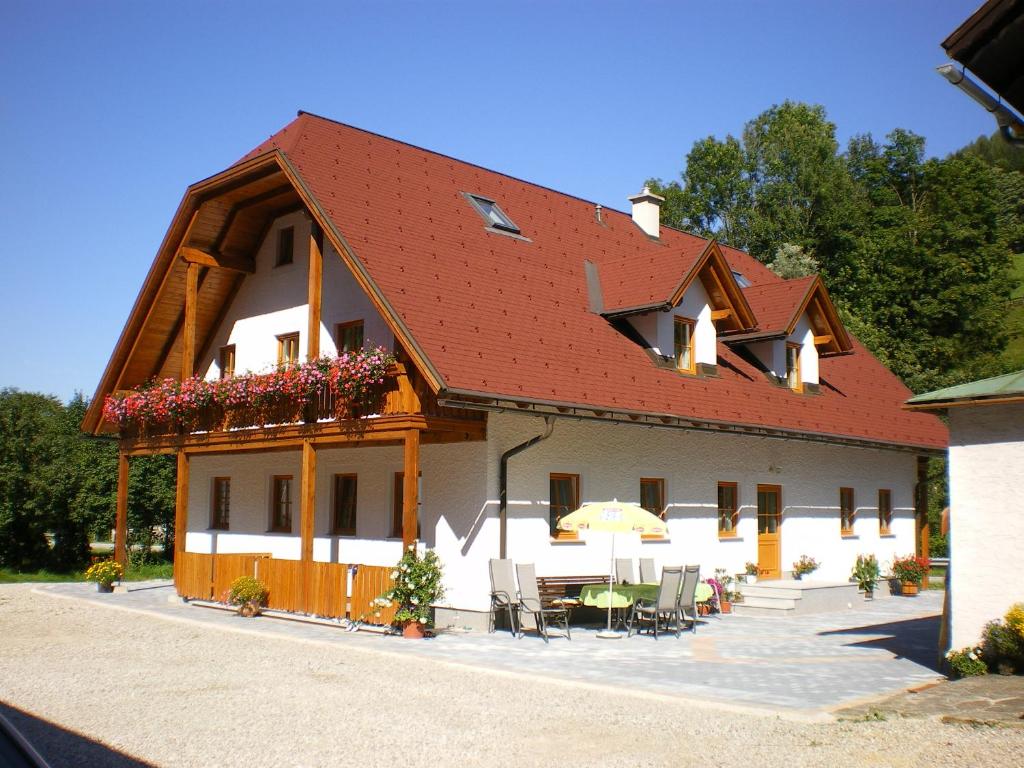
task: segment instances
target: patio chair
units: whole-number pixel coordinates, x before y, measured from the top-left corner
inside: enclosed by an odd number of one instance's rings
[[[640,558],[639,562],[640,578],[640,583],[658,583],[657,573],[655,566],[655,562],[653,558]]]
[[[683,577],[678,599],[678,613],[680,620],[689,622],[691,629],[695,634],[699,612],[696,600],[696,589],[700,579],[700,565],[687,565],[683,570]]]
[[[567,639],[571,640],[569,625],[569,609],[560,606],[544,607],[541,600],[534,564],[516,564],[516,572],[520,588],[520,596],[518,604],[518,614],[519,638],[522,638],[527,630],[537,631],[547,644],[549,638],[549,623],[561,626]]]
[[[634,624],[640,625],[646,622],[651,625],[656,640],[660,629],[665,629],[674,624],[676,638],[680,635],[682,619],[679,610],[679,594],[684,572],[679,568],[663,568],[658,592],[654,600],[637,599],[633,603],[627,626],[627,637],[632,635]]]
[[[615,558],[615,565],[616,583],[623,584],[637,584],[632,558]]]
[[[496,628],[496,617],[502,611],[507,611],[510,631],[513,635],[517,634],[516,615],[518,611],[518,593],[516,587],[512,561],[508,559],[490,559],[489,564],[491,587],[491,601],[488,631],[493,633]]]

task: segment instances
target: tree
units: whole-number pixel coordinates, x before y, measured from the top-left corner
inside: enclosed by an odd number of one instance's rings
[[[812,255],[805,252],[801,246],[786,243],[782,245],[776,252],[775,257],[766,265],[777,275],[785,279],[792,279],[819,274],[819,265]]]

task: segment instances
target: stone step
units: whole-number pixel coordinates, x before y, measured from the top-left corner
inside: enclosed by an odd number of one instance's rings
[[[735,611],[741,615],[776,615],[780,616],[803,615],[850,609],[863,603],[863,598],[854,583],[799,580],[775,580],[771,581],[760,581],[755,584],[739,584],[737,589],[743,596],[743,600],[735,604]]]

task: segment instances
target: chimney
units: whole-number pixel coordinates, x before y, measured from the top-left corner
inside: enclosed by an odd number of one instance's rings
[[[660,206],[664,198],[652,193],[646,185],[640,194],[628,198],[632,204],[632,220],[647,234],[653,238],[660,238]]]

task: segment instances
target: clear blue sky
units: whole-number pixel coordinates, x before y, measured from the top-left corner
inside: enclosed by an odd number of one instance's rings
[[[1,247],[0,306],[5,330],[0,385],[70,397],[78,389],[91,396],[185,186],[224,168],[305,109],[622,209],[647,177],[676,178],[693,141],[708,135],[738,134],[747,120],[785,98],[823,104],[843,143],[853,134],[906,128],[927,136],[929,153],[941,156],[994,129],[994,120],[933,72],[945,59],[939,44],[981,1],[776,2],[441,2],[63,2],[4,0],[0,4],[0,141],[6,153],[0,199],[5,224]]]

